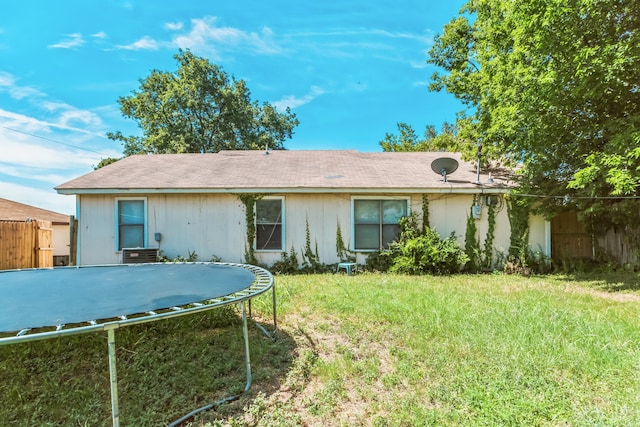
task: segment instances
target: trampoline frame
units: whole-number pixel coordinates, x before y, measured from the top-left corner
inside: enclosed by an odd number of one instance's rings
[[[249,391],[252,381],[246,307],[248,301],[250,309],[251,299],[272,290],[273,331],[271,334],[262,327],[256,324],[265,334],[271,338],[275,339],[277,332],[276,297],[273,275],[265,269],[248,264],[213,262],[182,262],[172,264],[208,264],[243,268],[252,272],[255,278],[251,286],[230,294],[202,301],[193,302],[179,306],[142,313],[133,313],[120,317],[116,320],[110,319],[96,319],[87,321],[88,325],[74,326],[65,330],[66,325],[57,325],[53,331],[35,332],[31,329],[22,329],[14,336],[0,337],[0,346],[39,340],[44,340],[56,337],[76,335],[99,331],[106,331],[108,340],[108,356],[113,427],[120,427],[120,419],[118,397],[118,387],[116,357],[115,330],[124,327],[207,311],[222,306],[237,303],[240,309],[241,313],[245,358],[246,380],[244,392]],[[203,410],[208,409],[214,405],[208,405],[192,412],[170,425],[176,425]],[[74,268],[111,267],[125,266],[128,264],[111,264],[113,265],[83,266]],[[167,263],[149,263],[148,265]],[[232,400],[228,398],[221,401]]]

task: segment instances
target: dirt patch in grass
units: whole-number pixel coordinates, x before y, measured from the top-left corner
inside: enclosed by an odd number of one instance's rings
[[[365,334],[346,334],[338,320],[308,316],[291,315],[278,326],[295,341],[292,369],[284,381],[251,389],[253,398],[245,401],[244,413],[238,420],[243,425],[265,426],[274,424],[312,426],[342,425],[365,426],[373,425],[376,418],[386,417],[378,398],[385,395],[384,377],[393,373],[394,367],[393,357],[383,341],[372,340]],[[293,419],[290,414],[296,414]]]

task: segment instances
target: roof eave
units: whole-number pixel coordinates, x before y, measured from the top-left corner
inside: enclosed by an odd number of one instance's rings
[[[483,186],[483,185],[460,187],[450,186],[432,187],[399,188],[395,187],[373,187],[369,188],[357,187],[332,188],[326,187],[284,187],[250,188],[243,187],[227,188],[144,188],[134,189],[130,188],[74,189],[57,189],[58,194],[69,195],[93,195],[116,194],[130,194],[134,195],[149,194],[217,194],[240,193],[277,193],[281,194],[292,193],[311,193],[315,194],[324,193],[389,193],[400,194],[433,193],[444,194],[448,193],[465,194],[476,194],[480,193],[501,194],[509,192],[512,187],[502,186]]]

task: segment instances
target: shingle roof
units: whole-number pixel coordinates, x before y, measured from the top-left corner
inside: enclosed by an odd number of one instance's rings
[[[477,178],[475,166],[461,160],[459,153],[432,152],[360,152],[352,150],[274,150],[269,152],[255,150],[251,151],[223,151],[213,154],[178,154],[138,155],[127,157],[109,165],[55,187],[59,193],[68,194],[97,193],[123,191],[133,192],[166,191],[234,191],[238,192],[257,191],[289,192],[366,190],[371,191],[459,190],[483,188],[490,189],[506,188],[512,184],[505,178],[504,170],[494,177],[494,183],[488,184],[488,175],[484,172],[480,177],[481,186],[474,184]],[[451,157],[459,162],[459,168],[444,183],[441,175],[434,172],[431,167],[432,161],[440,157]]]
[[[54,224],[70,224],[69,216],[59,213],[9,200],[0,198],[0,220],[5,221],[24,221],[30,218],[30,219],[50,221]]]

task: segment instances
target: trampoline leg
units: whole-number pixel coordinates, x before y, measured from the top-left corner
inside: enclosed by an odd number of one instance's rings
[[[242,323],[245,351],[246,378],[246,382],[245,391],[246,392],[250,389],[252,380],[250,357],[249,341],[248,334],[247,319],[245,306],[245,302],[243,301],[239,304],[241,305]]]
[[[111,394],[112,412],[112,417],[113,427],[119,427],[120,424],[119,419],[118,396],[117,385],[116,356],[115,333],[115,329],[108,329],[108,351],[109,361],[110,383]]]
[[[275,282],[272,287],[272,299],[273,319],[274,328],[273,335],[273,339],[276,340],[277,338],[277,330],[278,330],[277,326],[276,305],[276,297]]]

